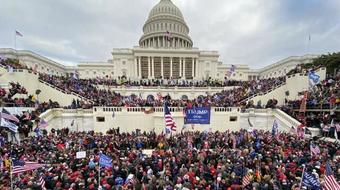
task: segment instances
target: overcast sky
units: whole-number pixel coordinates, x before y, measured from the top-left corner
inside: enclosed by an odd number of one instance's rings
[[[203,50],[217,50],[220,54],[220,60],[226,64],[248,64],[252,68],[259,68],[290,56],[311,53],[319,54],[340,51],[340,0],[172,0],[182,12],[190,30],[190,34],[195,46]],[[42,55],[67,64],[85,61],[105,61],[111,58],[112,48],[131,48],[137,45],[142,32],[142,27],[151,9],[160,0],[0,0],[0,47],[14,47],[14,30],[20,31],[25,37],[17,37],[17,48],[30,50]],[[309,43],[309,34],[312,38]]]

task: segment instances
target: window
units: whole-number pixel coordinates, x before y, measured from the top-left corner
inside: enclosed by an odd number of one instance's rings
[[[232,122],[236,122],[237,120],[237,116],[230,116],[229,121]]]
[[[95,74],[96,74],[96,71],[92,72]]]
[[[96,121],[99,122],[105,122],[105,117],[96,117]]]
[[[125,65],[126,63],[126,61],[122,61],[122,64]]]
[[[128,70],[124,69],[122,71],[122,76],[126,76],[127,71]]]
[[[89,71],[86,71],[86,74],[89,74]]]

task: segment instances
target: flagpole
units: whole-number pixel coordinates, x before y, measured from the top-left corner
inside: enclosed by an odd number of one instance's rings
[[[311,36],[309,33],[308,43],[307,48],[307,54],[311,53],[310,52]]]
[[[14,48],[16,51],[16,38],[17,34],[16,36],[16,30],[14,33],[14,37],[15,41]]]
[[[300,183],[299,185],[299,189],[301,189],[303,178],[305,170],[305,166],[303,166],[303,170]]]
[[[13,172],[12,174],[13,170],[12,172],[13,167],[12,152],[12,150],[11,150],[10,157],[9,155],[10,161],[10,189],[13,190]],[[11,149],[13,148],[11,146]]]

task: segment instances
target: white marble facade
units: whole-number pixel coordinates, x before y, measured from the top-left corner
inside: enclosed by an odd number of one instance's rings
[[[201,80],[209,78],[223,80],[230,69],[233,63],[227,64],[223,64],[219,60],[219,53],[216,51],[203,51],[198,48],[193,47],[193,42],[189,35],[189,29],[179,8],[174,5],[171,0],[161,0],[158,4],[153,7],[143,27],[143,34],[140,38],[139,45],[132,48],[114,48],[112,52],[112,58],[107,61],[78,63],[76,66],[66,66],[27,50],[16,50],[5,48],[0,49],[0,57],[18,58],[22,64],[23,63],[32,68],[36,68],[40,72],[57,75],[70,75],[74,73],[78,73],[80,78],[118,78],[124,76],[132,80],[147,79],[178,79]],[[262,78],[266,78],[283,76],[298,64],[307,63],[317,56],[315,55],[307,55],[305,56],[293,56],[258,70],[253,70],[247,65],[235,65],[235,72],[228,78],[232,80],[252,80]]]

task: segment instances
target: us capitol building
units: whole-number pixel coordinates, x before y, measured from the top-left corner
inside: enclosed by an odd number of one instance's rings
[[[193,41],[189,35],[189,29],[179,8],[170,0],[161,0],[158,4],[153,7],[143,27],[143,34],[140,38],[138,46],[131,48],[114,48],[112,52],[112,59],[105,62],[90,62],[78,63],[77,66],[66,66],[30,51],[5,48],[0,49],[0,57],[17,58],[23,63],[32,68],[36,68],[40,72],[57,75],[71,75],[78,72],[80,78],[88,78],[103,77],[116,78],[124,76],[132,80],[147,79],[179,79],[200,80],[210,78],[223,80],[233,63],[227,64],[223,64],[219,60],[219,55],[217,51],[204,51],[197,48],[193,47]],[[303,56],[292,56],[258,70],[250,69],[248,65],[235,65],[235,71],[229,78],[233,80],[250,80],[264,78],[283,76],[298,64],[307,63],[317,56],[315,55],[307,55]]]

